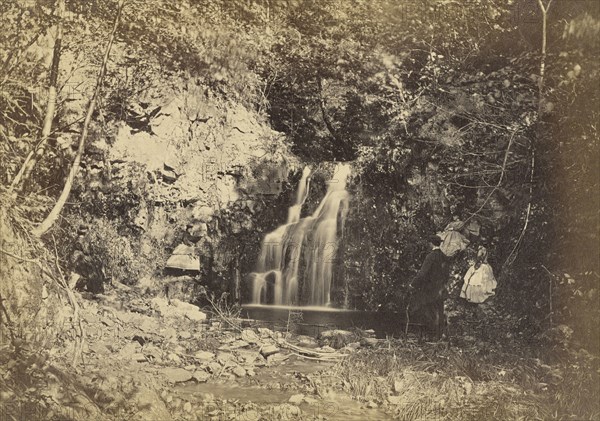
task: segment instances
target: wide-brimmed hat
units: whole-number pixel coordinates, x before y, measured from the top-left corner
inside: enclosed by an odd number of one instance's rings
[[[442,239],[437,235],[433,234],[428,237],[428,241],[435,246],[440,246]]]

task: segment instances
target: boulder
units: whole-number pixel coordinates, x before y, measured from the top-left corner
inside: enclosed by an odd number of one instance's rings
[[[235,358],[231,353],[225,352],[219,352],[217,355],[217,360],[220,364],[225,365],[228,363],[229,363],[235,359]]]
[[[265,338],[272,337],[273,335],[273,331],[267,328],[258,328],[258,331],[261,337],[261,338]]]
[[[167,359],[171,361],[176,364],[181,364],[182,360],[181,359],[177,354],[173,353],[169,353],[167,357]]]
[[[290,355],[280,354],[282,353],[278,353],[270,355],[267,358],[267,364],[271,365],[280,363],[288,359]]]
[[[241,339],[249,344],[254,344],[258,343],[260,339],[256,333],[252,330],[251,329],[247,329],[242,331],[241,335]]]
[[[180,315],[193,321],[202,321],[206,319],[206,314],[200,311],[198,307],[192,304],[188,303],[175,299],[171,300],[171,304],[177,308]]]
[[[279,352],[279,348],[273,345],[269,344],[265,345],[263,345],[260,350],[261,355],[265,358],[266,358],[271,355],[275,354]]]
[[[302,394],[294,394],[296,395],[292,395],[289,399],[288,402],[293,405],[298,405],[302,403],[304,399],[304,395]]]
[[[122,358],[130,359],[134,359],[134,355],[139,353],[139,351],[141,348],[140,344],[137,342],[128,342],[119,352],[119,356]]]
[[[207,362],[211,361],[215,358],[215,354],[211,352],[203,351],[197,351],[194,355],[194,357],[198,360],[202,362]]]
[[[163,421],[171,418],[171,415],[163,402],[157,393],[148,388],[142,387],[136,391],[130,402],[136,405],[139,410],[131,419],[133,421]]]
[[[212,374],[217,374],[221,372],[222,368],[221,364],[215,361],[213,361],[208,363],[207,368]]]
[[[200,383],[202,383],[207,382],[210,377],[211,377],[209,373],[204,370],[196,370],[193,374],[193,379]]]
[[[146,357],[150,358],[155,361],[159,362],[161,360],[162,356],[162,351],[157,347],[151,344],[146,344],[143,349],[142,352]]]
[[[388,402],[392,405],[400,405],[402,402],[402,397],[400,396],[388,396],[387,398]]]
[[[194,248],[183,244],[179,244],[175,249],[167,261],[165,267],[171,269],[185,270],[189,271],[200,272],[200,259],[196,256]]]
[[[374,347],[379,343],[378,339],[374,338],[363,338],[361,341],[361,345],[365,346]]]
[[[197,222],[199,223],[190,224],[188,228],[188,232],[191,237],[197,241],[198,240],[204,236],[205,236],[208,230],[207,224],[204,222]]]
[[[255,351],[243,350],[238,350],[237,352],[236,350],[237,356],[237,360],[244,363],[245,364],[253,364],[256,360],[260,358],[260,354]]]
[[[206,319],[206,314],[200,311],[198,307],[192,304],[181,301],[177,299],[172,299],[169,304],[166,299],[160,297],[156,297],[151,300],[152,307],[164,317],[186,318],[193,321],[202,321]]]
[[[192,213],[192,218],[200,222],[205,222],[203,223],[209,222],[211,221],[214,213],[214,209],[208,206],[203,205],[205,206],[198,206],[193,208]]]
[[[246,374],[246,370],[242,367],[238,365],[233,368],[232,373],[237,377],[245,377],[247,373]]]
[[[138,362],[146,362],[147,360],[144,354],[142,353],[136,353],[132,355],[132,360]]]
[[[272,408],[273,419],[289,420],[290,419],[301,419],[302,411],[298,406],[289,404],[280,404]]]
[[[189,372],[189,371],[182,368],[177,368],[167,367],[162,370],[163,374],[169,382],[174,383],[180,383],[188,381],[193,378],[193,373]]]
[[[329,330],[321,332],[319,336],[322,339],[329,339],[333,338],[337,336],[348,337],[352,337],[353,333],[349,331],[343,330],[333,329],[335,330]]]

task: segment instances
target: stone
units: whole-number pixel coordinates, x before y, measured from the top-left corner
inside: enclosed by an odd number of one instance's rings
[[[311,397],[305,396],[303,400],[306,403],[310,405],[317,404],[319,401],[316,399]]]
[[[276,364],[284,361],[288,359],[289,357],[289,355],[285,355],[281,354],[278,353],[278,354],[269,355],[267,358],[267,363],[270,364]]]
[[[293,419],[300,419],[302,412],[298,406],[289,404],[281,404],[273,407],[273,411],[274,419],[288,420]]]
[[[212,219],[214,213],[214,209],[208,206],[197,206],[199,207],[194,207],[192,211],[192,218],[193,218],[201,222],[210,222]]]
[[[373,401],[369,401],[367,404],[367,408],[373,409],[378,408],[378,405]]]
[[[163,297],[153,297],[150,301],[150,307],[154,310],[160,313],[166,312],[166,308],[169,306],[167,299]],[[124,323],[128,323],[120,316],[119,317]]]
[[[176,364],[181,364],[182,360],[181,359],[178,355],[174,353],[170,353],[169,355],[168,353],[167,359],[175,363]]]
[[[211,377],[209,373],[204,370],[196,370],[193,374],[193,379],[200,383],[202,383],[207,382],[210,378]]]
[[[329,339],[333,337],[338,336],[349,337],[353,335],[353,333],[349,331],[336,329],[334,330],[330,330],[324,331],[320,333],[319,337],[323,339]]]
[[[189,331],[183,331],[179,333],[179,337],[183,339],[187,339],[191,338],[192,335],[191,334]]]
[[[213,374],[217,374],[221,372],[222,371],[222,367],[218,362],[214,361],[212,361],[207,365],[207,369]]]
[[[129,342],[119,351],[119,355],[122,357],[129,358],[133,358],[134,354],[138,353],[141,347],[138,342]]]
[[[174,153],[170,153],[164,158],[163,165],[163,169],[171,171],[178,172],[179,163],[177,158]]]
[[[137,326],[139,329],[147,333],[153,333],[157,331],[158,331],[158,323],[154,319],[149,317],[145,317]]]
[[[230,127],[242,133],[253,133],[258,129],[258,125],[255,120],[254,116],[243,106],[237,106],[234,108],[228,108],[227,111],[226,120]]]
[[[136,391],[131,400],[139,410],[137,413],[130,418],[133,421],[162,421],[172,418],[166,406],[157,393],[148,388],[142,387]],[[91,420],[96,418],[87,418]],[[170,395],[167,399],[172,398]]]
[[[165,169],[164,168],[160,170],[162,178],[163,181],[167,183],[174,183],[178,178],[177,174],[173,170]]]
[[[354,342],[347,345],[346,346],[347,349],[354,350],[358,349],[361,346],[359,342]]]
[[[192,411],[192,406],[190,402],[186,402],[183,406],[183,410],[186,412],[191,413]]]
[[[262,356],[266,358],[271,355],[275,354],[279,352],[279,348],[275,347],[277,346],[272,345],[268,344],[270,345],[265,345],[261,347],[260,352]]]
[[[205,236],[208,230],[207,224],[203,222],[198,222],[200,223],[191,224],[191,225],[188,230],[189,233],[193,238],[198,240]]]
[[[229,345],[228,348],[233,350],[235,349],[247,347],[250,345],[249,343],[243,340],[236,340]]]
[[[163,374],[167,379],[169,381],[173,383],[180,383],[188,381],[193,378],[193,373],[189,372],[189,371],[182,368],[177,368],[167,367],[162,370]]]
[[[220,364],[225,365],[233,360],[234,360],[234,356],[230,353],[226,352],[219,352],[217,355],[217,360]]]
[[[167,327],[162,331],[162,334],[165,338],[169,339],[173,338],[174,340],[177,336],[177,331],[172,327]]]
[[[238,357],[237,360],[246,364],[251,364],[255,362],[260,356],[256,351],[243,350],[240,350],[236,351]]]
[[[265,338],[272,337],[273,335],[273,331],[267,328],[258,328],[258,331],[261,337],[261,338]]]
[[[369,346],[372,347],[376,346],[379,342],[378,339],[374,338],[364,338],[361,340],[361,344],[365,346]]]
[[[200,271],[200,262],[198,258],[194,255],[189,254],[172,254],[168,259],[165,265],[166,268],[177,269],[198,272]]]
[[[179,311],[184,317],[190,320],[195,321],[202,321],[207,318],[206,314],[200,311],[198,307],[192,304],[188,303],[175,299],[171,300],[171,302]]]
[[[392,405],[400,405],[402,402],[402,397],[400,396],[388,396],[387,398],[388,402]]]
[[[319,345],[317,341],[313,338],[308,336],[301,335],[297,337],[298,345],[299,346],[303,348],[317,348]]]
[[[394,380],[393,389],[394,392],[396,393],[400,393],[404,390],[402,382],[398,380]]]
[[[146,362],[147,360],[144,354],[142,353],[136,353],[132,355],[132,360],[138,362]]]
[[[329,353],[333,353],[337,351],[333,348],[329,346],[324,346],[319,349],[320,352]]]
[[[247,373],[245,369],[242,367],[238,365],[239,366],[234,367],[232,371],[233,374],[237,377],[245,377]]]
[[[195,359],[196,359],[202,362],[206,362],[211,361],[215,358],[215,354],[211,352],[205,351],[197,351],[194,355]]]
[[[298,405],[302,403],[304,399],[304,395],[302,394],[295,394],[290,397],[288,401],[289,403],[294,405]]]
[[[247,329],[242,331],[241,336],[242,340],[250,344],[254,344],[258,343],[260,339],[256,333],[252,330],[251,329]]]

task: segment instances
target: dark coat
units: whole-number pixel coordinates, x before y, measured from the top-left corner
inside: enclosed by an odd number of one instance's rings
[[[421,268],[413,280],[412,284],[414,291],[411,301],[411,307],[416,308],[436,301],[443,300],[444,289],[449,277],[449,266],[447,258],[440,249],[435,249],[426,256]]]

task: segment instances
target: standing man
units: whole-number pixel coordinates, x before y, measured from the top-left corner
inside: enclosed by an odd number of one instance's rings
[[[410,310],[417,320],[425,323],[430,329],[434,330],[437,338],[441,337],[445,327],[444,302],[445,298],[445,288],[449,273],[449,266],[447,258],[440,249],[441,238],[436,235],[431,235],[428,239],[432,250],[426,257],[420,270],[410,284],[410,288],[412,291],[410,303]]]

